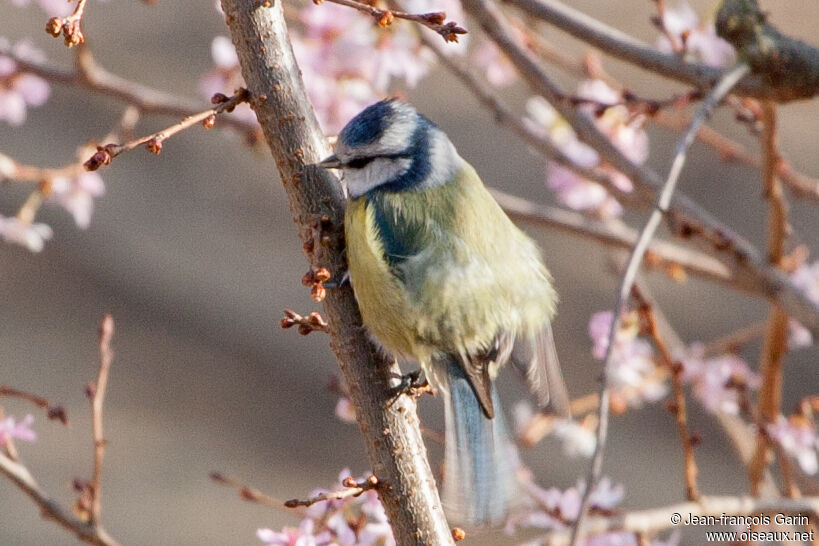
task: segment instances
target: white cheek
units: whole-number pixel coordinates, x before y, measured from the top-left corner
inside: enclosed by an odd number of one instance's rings
[[[344,179],[349,193],[352,198],[357,198],[371,190],[398,177],[407,171],[412,161],[405,158],[398,159],[378,158],[369,163],[367,166],[361,169],[344,169]]]

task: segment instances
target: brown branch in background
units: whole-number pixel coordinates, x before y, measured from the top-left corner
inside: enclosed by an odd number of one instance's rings
[[[282,329],[288,329],[298,324],[298,332],[302,335],[307,335],[315,331],[329,332],[328,324],[324,320],[319,313],[315,312],[310,313],[307,318],[289,309],[285,309],[283,317],[280,324]]]
[[[784,357],[787,350],[787,338],[788,316],[780,306],[773,304],[770,311],[767,328],[760,357],[760,368],[762,379],[758,399],[758,428],[755,453],[749,469],[749,476],[752,494],[759,495],[763,471],[767,465],[769,449],[769,438],[766,431],[766,426],[776,421],[781,409]],[[786,204],[781,184],[776,175],[776,165],[778,161],[778,142],[775,104],[766,101],[762,106],[763,126],[762,143],[764,195],[769,205],[767,228],[768,261],[774,266],[780,266],[784,257],[785,244],[789,229]],[[780,464],[780,468],[784,473],[787,467]],[[790,476],[784,476],[785,481],[790,483]]]
[[[609,247],[624,249],[632,248],[637,239],[638,234],[636,230],[622,223],[614,221],[600,221],[591,219],[581,213],[540,204],[506,193],[494,188],[489,189],[495,199],[513,220],[555,229],[596,242]],[[660,270],[676,280],[681,280],[688,274],[707,280],[719,283],[737,290],[747,291],[746,287],[735,284],[732,279],[733,275],[727,266],[715,258],[707,254],[666,241],[656,240],[650,244],[645,261],[647,267]],[[765,296],[758,286],[754,291],[759,296]]]
[[[273,507],[282,507],[284,502],[264,493],[257,489],[240,481],[234,477],[225,475],[219,472],[214,471],[209,474],[210,479],[216,483],[233,488],[237,490],[241,499],[246,501]]]
[[[530,16],[547,22],[612,56],[659,75],[698,87],[702,89],[710,87],[720,78],[722,70],[700,63],[686,61],[678,56],[660,52],[655,48],[556,0],[503,0],[507,3],[524,11]],[[747,75],[737,86],[733,92],[740,95],[779,101],[788,101],[812,96],[817,90],[809,85],[790,85],[790,80],[771,81],[762,74]]]
[[[4,453],[0,452],[0,474],[4,475],[31,499],[40,508],[42,517],[54,521],[73,534],[80,540],[88,544],[100,546],[119,546],[118,542],[106,532],[101,525],[87,522],[76,517],[68,510],[63,509],[56,500],[49,497],[39,486],[28,469],[24,465],[9,458]]]
[[[212,108],[187,117],[178,123],[167,128],[149,135],[138,138],[123,144],[107,144],[103,146],[98,146],[96,153],[84,163],[85,169],[89,171],[94,171],[105,165],[109,165],[113,159],[122,153],[130,151],[140,146],[145,145],[148,151],[154,154],[159,154],[162,150],[163,142],[172,136],[200,122],[207,129],[213,128],[216,121],[216,116],[224,112],[230,112],[239,104],[248,100],[247,89],[240,89],[231,98],[221,94],[216,94],[211,100],[216,106]]]
[[[113,358],[113,351],[110,344],[114,333],[114,321],[112,315],[105,315],[100,325],[99,332],[99,342],[100,364],[97,381],[89,385],[87,391],[91,398],[92,420],[92,432],[94,443],[93,471],[88,490],[91,497],[89,520],[91,524],[99,524],[101,511],[101,485],[102,467],[106,443],[103,432],[103,407],[110,368]]]
[[[694,443],[688,428],[687,417],[687,406],[682,383],[682,366],[673,360],[670,352],[658,329],[652,306],[642,295],[639,289],[635,286],[632,293],[638,303],[640,313],[647,331],[659,353],[662,363],[670,373],[672,381],[674,401],[669,404],[669,410],[674,414],[677,426],[684,457],[684,476],[686,487],[686,498],[691,501],[696,501],[699,497],[699,491],[697,485],[697,478],[698,472],[694,452]]]
[[[581,60],[570,57],[544,39],[542,33],[532,32],[530,22],[524,23],[511,14],[509,18],[520,32],[527,36],[528,44],[540,57],[579,78],[590,78],[601,79],[611,86],[621,91],[627,97],[631,92],[614,78],[605,72],[596,53],[590,52]],[[756,168],[762,167],[759,155],[749,152],[745,146],[707,126],[703,126],[698,132],[697,139],[715,149],[722,159],[729,161],[736,160]],[[777,167],[777,174],[795,196],[819,203],[819,179],[807,175],[796,170],[784,157],[780,157]],[[651,122],[659,126],[677,131],[684,131],[690,123],[692,117],[681,109],[672,110],[660,109],[647,117]]]
[[[727,73],[709,93],[695,115],[690,126],[678,143],[671,164],[668,174],[658,194],[656,203],[631,252],[620,282],[613,311],[614,315],[608,337],[608,345],[603,364],[603,370],[600,389],[600,404],[598,415],[597,443],[588,474],[587,487],[584,493],[577,519],[572,530],[572,545],[578,544],[582,534],[583,521],[588,511],[592,492],[596,486],[602,473],[603,456],[608,432],[609,404],[610,398],[609,379],[614,355],[615,337],[620,327],[627,300],[637,275],[643,256],[661,221],[668,212],[682,170],[687,158],[687,153],[695,138],[696,132],[709,116],[719,102],[748,71],[747,65],[740,64]]]
[[[326,0],[329,2],[356,9],[373,17],[381,26],[386,27],[392,23],[394,18],[398,18],[412,21],[427,27],[443,37],[446,42],[458,42],[458,35],[466,34],[467,30],[461,27],[455,22],[445,22],[447,15],[443,12],[433,12],[421,14],[414,14],[396,10],[385,10],[377,8],[371,5],[353,0]]]
[[[819,93],[819,49],[799,40],[791,38],[783,34],[767,21],[768,15],[761,10],[756,0],[723,0],[717,13],[715,23],[717,35],[729,42],[737,51],[739,58],[750,66],[754,74],[760,76],[766,88],[778,94],[767,98],[774,100],[788,100],[810,98]]]
[[[548,139],[538,134],[521,121],[501,100],[492,88],[484,81],[473,74],[464,62],[450,55],[446,55],[438,44],[433,42],[428,36],[420,35],[421,42],[435,53],[440,63],[456,76],[493,115],[496,122],[513,132],[526,144],[545,157],[556,162],[583,177],[606,186],[610,185],[610,176],[598,168],[581,167]],[[628,195],[625,200],[629,200]]]
[[[65,45],[70,48],[84,43],[85,37],[81,29],[81,20],[88,0],[78,0],[77,5],[74,11],[71,15],[64,17],[53,17],[48,20],[45,27],[46,32],[54,37],[59,37],[61,33],[64,38]]]
[[[148,114],[168,116],[177,118],[194,115],[202,110],[200,100],[185,99],[121,77],[108,71],[96,62],[90,50],[82,45],[78,47],[73,70],[67,70],[45,62],[37,62],[17,56],[8,45],[0,44],[0,54],[13,60],[21,71],[37,75],[50,82],[88,90],[95,94],[111,97],[123,103],[137,107],[139,111]],[[232,115],[223,116],[223,123],[241,133],[249,143],[254,143],[260,140],[260,128],[257,124]]]
[[[741,347],[760,338],[766,333],[766,322],[758,322],[753,324],[740,328],[735,331],[709,342],[705,346],[705,356],[714,356],[726,353],[737,353]]]
[[[21,390],[8,386],[0,385],[0,397],[12,397],[28,401],[34,404],[41,409],[46,409],[48,420],[58,420],[64,425],[69,426],[69,420],[65,408],[61,405],[53,405],[45,398],[26,391]]]
[[[344,479],[342,483],[345,489],[322,493],[304,500],[298,499],[291,499],[284,502],[284,505],[289,508],[295,508],[301,506],[307,507],[319,502],[330,500],[339,500],[351,497],[356,497],[368,490],[378,489],[379,481],[375,475],[371,475],[362,482],[357,482],[354,478],[350,477]]]
[[[665,216],[673,232],[683,237],[689,238],[712,251],[722,260],[736,268],[738,278],[748,285],[766,284],[774,288],[768,297],[784,307],[792,317],[798,320],[815,335],[819,335],[819,304],[810,300],[802,290],[796,287],[787,275],[760,259],[757,249],[748,241],[681,192],[677,192]],[[476,19],[487,34],[507,56],[534,90],[543,95],[572,127],[580,139],[594,148],[603,159],[634,182],[636,196],[647,202],[655,202],[665,183],[655,171],[635,164],[622,154],[588,117],[556,99],[562,92],[532,54],[520,47],[516,40],[505,28],[505,24],[497,8],[487,0],[463,0],[464,6]],[[623,193],[610,185],[606,186],[619,198]]]

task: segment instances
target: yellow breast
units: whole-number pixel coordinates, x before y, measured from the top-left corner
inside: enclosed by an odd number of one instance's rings
[[[365,197],[349,201],[345,214],[345,234],[350,277],[353,285],[364,323],[370,332],[385,349],[394,355],[406,358],[419,358],[414,341],[414,309],[407,297],[407,293],[390,271],[389,265],[384,258],[384,251],[375,232],[375,224],[372,212],[366,205]]]

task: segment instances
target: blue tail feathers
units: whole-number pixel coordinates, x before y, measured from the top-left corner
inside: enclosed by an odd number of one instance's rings
[[[508,512],[515,489],[516,482],[510,449],[514,449],[508,437],[496,389],[493,384],[491,391],[492,401],[496,411],[494,418],[487,418],[460,365],[453,359],[447,363],[448,386],[444,390],[446,429],[445,462],[443,495],[445,508],[450,519],[458,523],[478,525],[497,525],[502,523]]]

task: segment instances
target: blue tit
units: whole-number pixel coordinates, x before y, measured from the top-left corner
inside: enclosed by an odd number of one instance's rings
[[[354,117],[339,134],[333,155],[320,163],[320,167],[341,169],[349,198],[344,220],[349,274],[366,328],[384,349],[397,358],[417,361],[433,386],[437,387],[445,400],[445,456],[443,502],[450,520],[463,524],[496,525],[506,516],[515,494],[514,460],[493,381],[501,365],[511,360],[524,370],[529,386],[541,404],[549,403],[561,412],[568,404],[556,357],[550,325],[558,297],[536,244],[513,224],[490,194],[472,166],[460,157],[447,135],[410,105],[393,99],[373,104]]]

